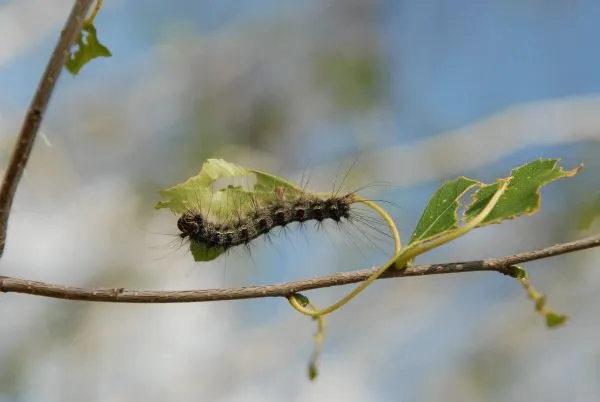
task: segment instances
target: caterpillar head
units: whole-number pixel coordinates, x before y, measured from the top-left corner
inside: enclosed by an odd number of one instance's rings
[[[185,213],[178,219],[177,224],[178,229],[181,231],[180,237],[183,238],[189,237],[193,237],[202,231],[205,224],[204,217],[203,219],[202,215],[191,211]]]

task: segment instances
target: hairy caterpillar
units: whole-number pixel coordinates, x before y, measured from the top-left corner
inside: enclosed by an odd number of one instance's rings
[[[342,219],[350,219],[350,210],[353,194],[342,196],[333,196],[327,199],[322,199],[313,195],[308,195],[292,201],[282,200],[263,207],[259,207],[245,216],[239,216],[235,220],[227,222],[213,222],[200,212],[187,211],[178,219],[177,226],[181,232],[180,238],[188,238],[193,242],[205,244],[208,248],[219,247],[225,250],[238,245],[246,244],[260,236],[265,234],[278,227],[284,227],[295,222],[302,223],[312,220],[319,222],[329,219],[339,223]]]
[[[204,164],[200,174],[189,179],[185,182],[162,192],[168,200],[159,202],[156,208],[168,208],[178,215],[177,226],[180,239],[189,241],[191,253],[196,261],[210,261],[235,247],[242,245],[248,248],[255,239],[265,236],[268,240],[272,233],[278,233],[294,223],[302,226],[311,220],[319,227],[328,220],[337,224],[344,222],[365,224],[376,232],[390,238],[384,229],[376,227],[383,222],[357,209],[359,198],[355,192],[312,193],[282,178],[263,172],[245,168],[222,160],[210,159]],[[217,189],[217,179],[230,179],[255,180],[252,186],[232,185]],[[361,239],[373,243],[372,234],[362,233]]]

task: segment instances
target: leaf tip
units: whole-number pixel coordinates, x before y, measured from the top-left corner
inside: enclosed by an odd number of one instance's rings
[[[551,311],[545,314],[546,321],[546,324],[548,328],[556,328],[564,325],[568,320],[568,316]]]
[[[311,362],[308,367],[308,377],[310,381],[314,381],[317,379],[318,375],[318,370],[316,364],[313,362]]]
[[[575,175],[579,173],[584,170],[584,165],[582,162],[580,165],[575,168],[572,169],[567,171],[564,173],[565,177],[570,177]]]

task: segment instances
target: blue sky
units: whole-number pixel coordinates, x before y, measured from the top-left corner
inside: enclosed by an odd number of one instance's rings
[[[379,20],[391,79],[391,106],[401,134],[395,137],[395,141],[412,140],[450,130],[484,117],[512,104],[565,96],[594,93],[600,91],[600,54],[597,50],[597,39],[600,35],[599,2],[581,1],[553,2],[473,1],[452,2],[448,1],[383,1]],[[265,18],[294,9],[291,3],[265,0],[233,3],[229,2],[175,2],[166,6],[160,2],[150,2],[143,11],[128,2],[104,9],[97,21],[101,38],[112,50],[114,57],[86,67],[86,80],[107,72],[135,66],[127,62],[152,49],[164,28],[164,23],[170,20],[188,24],[199,32],[217,31],[239,21]],[[17,108],[25,107],[55,38],[54,31],[27,52],[1,69],[2,100]],[[67,86],[70,79],[65,73],[61,86]]]
[[[542,2],[518,1],[415,1],[403,2],[387,1],[383,7],[382,29],[390,62],[390,72],[393,82],[394,109],[404,138],[412,139],[453,129],[489,115],[512,104],[565,96],[595,93],[600,90],[600,53],[598,49],[600,3],[591,1]]]

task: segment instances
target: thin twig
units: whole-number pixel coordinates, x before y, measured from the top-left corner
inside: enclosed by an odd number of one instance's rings
[[[8,220],[16,190],[28,161],[38,131],[56,83],[66,62],[70,49],[77,39],[88,11],[94,0],[76,0],[61,33],[60,37],[50,58],[25,117],[18,139],[14,147],[9,164],[4,177],[0,191],[0,257],[2,256],[5,248]]]
[[[128,290],[121,288],[81,288],[56,285],[40,282],[0,276],[0,292],[14,292],[61,299],[103,302],[138,303],[172,303],[218,301],[270,297],[288,297],[297,292],[320,288],[339,286],[364,281],[378,269],[376,268],[348,272],[279,284],[223,289],[176,291]],[[538,250],[526,252],[495,259],[427,265],[412,265],[403,270],[388,270],[382,278],[430,275],[482,271],[494,271],[509,275],[513,265],[600,246],[600,235],[571,242],[560,244]]]

